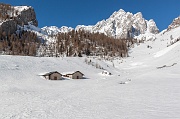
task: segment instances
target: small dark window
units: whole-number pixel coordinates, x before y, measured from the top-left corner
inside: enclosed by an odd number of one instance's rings
[[[55,75],[54,80],[57,80],[57,76],[56,77]]]

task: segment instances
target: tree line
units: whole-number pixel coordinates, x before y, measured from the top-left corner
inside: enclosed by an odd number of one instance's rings
[[[49,37],[53,37],[54,41],[49,42],[44,39],[40,38],[34,33],[30,31],[21,31],[17,33],[11,34],[10,33],[6,34],[6,32],[1,32],[0,30],[0,54],[11,55],[33,56],[46,57],[63,57],[61,56],[72,57],[92,56],[111,57],[127,57],[128,55],[129,48],[133,46],[134,43],[137,43],[137,41],[133,39],[116,39],[105,35],[100,33],[92,33],[86,32],[82,30],[78,31],[73,30],[73,31],[66,33],[60,33],[55,36],[51,36]]]
[[[16,34],[6,34],[5,32],[1,33],[0,34],[0,52],[1,54],[10,55],[14,55],[31,56],[36,56],[38,48],[40,44],[40,41],[35,33],[28,31],[22,31]]]
[[[66,33],[60,33],[53,37],[56,39],[55,42],[52,42],[48,44],[44,44],[40,46],[39,53],[40,56],[47,56],[52,57],[67,56],[71,57],[74,56],[78,56],[80,57],[84,55],[89,56],[107,56],[114,57],[112,56],[121,57],[127,57],[128,55],[128,51],[129,49],[136,41],[132,39],[116,39],[105,35],[100,33],[92,33],[86,32],[82,30],[77,31],[73,30],[73,31]]]

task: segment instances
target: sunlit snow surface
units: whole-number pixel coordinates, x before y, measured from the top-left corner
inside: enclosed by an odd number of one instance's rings
[[[170,41],[170,34],[175,39],[179,37],[179,28],[163,34],[158,34],[155,41],[149,41],[137,46],[130,51],[130,57],[123,59],[111,61],[98,60],[91,58],[91,62],[97,63],[106,70],[112,73],[112,75],[101,75],[102,69],[97,69],[93,66],[85,63],[85,58],[47,58],[32,57],[10,56],[0,56],[0,118],[3,119],[180,119],[179,109],[180,111],[180,45],[177,43],[167,48],[167,45]],[[46,80],[39,76],[40,73],[52,71],[66,72],[79,70],[80,71],[85,74],[85,79],[79,80],[72,80],[52,81]],[[159,69],[156,68],[165,65],[169,66],[174,63],[178,63],[171,67],[166,67]],[[146,47],[150,45],[152,49]]]

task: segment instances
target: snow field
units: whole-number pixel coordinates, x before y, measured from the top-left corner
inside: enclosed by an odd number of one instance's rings
[[[167,48],[167,44],[170,40],[165,36],[170,33],[174,38],[178,38],[177,32],[179,31],[177,27],[173,32],[168,32],[161,36],[158,34],[155,41],[147,41],[131,50],[130,57],[111,61],[107,61],[88,58],[92,62],[97,63],[105,69],[99,69],[85,63],[85,58],[53,58],[45,57],[41,58],[37,57],[7,56],[0,56],[0,118],[5,119],[73,119],[112,119],[179,119],[180,115],[179,113],[180,107],[180,82],[179,78],[180,66],[180,45],[175,44]],[[73,80],[53,81],[45,80],[37,75],[43,72],[54,71],[64,72],[71,71],[75,71],[77,70],[83,71],[81,72],[85,74],[86,79],[80,80]],[[110,76],[99,75],[104,70],[106,70],[114,74]],[[169,66],[174,63],[176,63],[176,65],[159,69],[157,67],[165,65]],[[148,45],[152,46],[152,49],[147,48]],[[159,57],[154,57],[156,53]],[[126,84],[121,84],[122,81]]]

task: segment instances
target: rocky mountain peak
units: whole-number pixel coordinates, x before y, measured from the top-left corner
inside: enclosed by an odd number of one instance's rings
[[[28,22],[32,22],[34,26],[38,26],[38,22],[36,18],[36,14],[33,8],[34,7],[28,6],[16,6],[14,7],[15,11],[17,11],[16,15],[17,14],[15,21],[16,20],[19,26],[20,25],[28,25]]]
[[[122,9],[118,10],[120,11],[115,11],[110,17],[110,18],[114,18],[124,14],[127,13]]]
[[[153,19],[149,19],[151,20],[147,21],[147,32],[155,34],[159,33],[159,30],[156,26],[156,24],[154,20]]]
[[[153,20],[149,20],[149,21],[144,19],[142,14],[143,13],[139,12],[133,15],[132,13],[128,12],[126,12],[122,9],[118,10],[120,11],[115,11],[108,19],[97,22],[97,24],[93,26],[78,26],[77,25],[76,30],[84,30],[90,32],[96,32],[103,33],[108,36],[118,38],[123,38],[132,37],[136,36],[140,34],[144,34],[145,32],[149,32],[155,34],[159,32],[159,31],[154,21]]]
[[[180,16],[176,18],[175,18],[171,24],[169,25],[167,30],[169,31],[170,30],[176,28],[180,26]]]
[[[137,18],[143,18],[143,16],[141,12],[137,12],[139,13],[134,14],[134,17]]]

